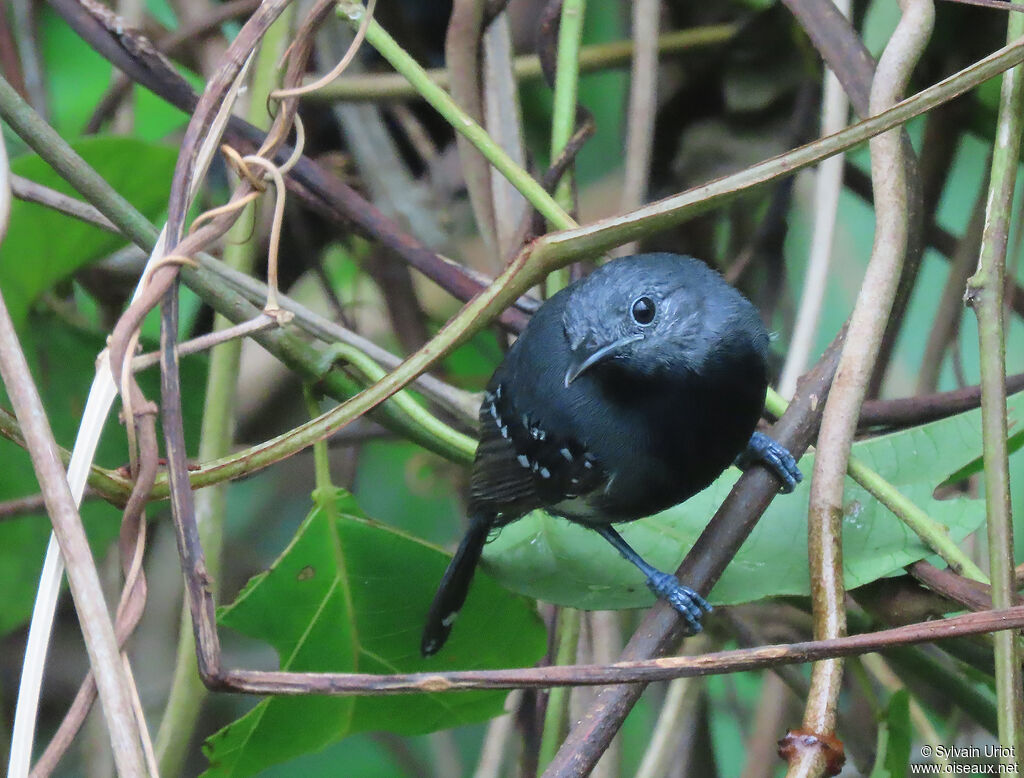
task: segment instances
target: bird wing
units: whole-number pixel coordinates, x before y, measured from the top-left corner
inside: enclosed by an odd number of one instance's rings
[[[517,412],[499,383],[486,393],[479,417],[481,434],[472,473],[470,486],[471,512],[484,512],[510,521],[534,509],[553,506],[567,499],[585,496],[605,485],[607,477],[594,458],[575,439],[547,431],[542,423]]]

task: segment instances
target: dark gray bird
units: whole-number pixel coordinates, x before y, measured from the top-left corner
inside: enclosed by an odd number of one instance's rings
[[[768,381],[769,338],[753,305],[700,260],[672,254],[657,253],[616,259],[551,297],[537,312],[489,381],[480,413],[480,439],[473,465],[469,505],[470,526],[443,577],[428,616],[420,649],[425,656],[436,653],[446,640],[463,603],[489,533],[539,507],[596,530],[645,575],[648,588],[677,608],[695,632],[710,605],[695,591],[646,563],[613,528],[613,524],[642,518],[679,503],[707,487],[734,461],[743,468],[760,461],[773,469],[787,492],[802,478],[790,453],[754,428],[762,412]]]

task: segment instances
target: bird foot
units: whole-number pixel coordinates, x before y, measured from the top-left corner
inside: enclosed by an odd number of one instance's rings
[[[736,465],[744,470],[755,464],[762,464],[769,468],[782,483],[781,491],[785,493],[791,493],[799,482],[803,481],[803,476],[794,457],[779,443],[761,432],[754,432],[745,450],[736,460]]]
[[[647,580],[648,588],[658,597],[668,602],[686,621],[690,627],[691,635],[699,632],[703,629],[700,621],[703,615],[712,611],[712,606],[692,588],[680,583],[676,577],[668,573],[657,571],[649,576]]]

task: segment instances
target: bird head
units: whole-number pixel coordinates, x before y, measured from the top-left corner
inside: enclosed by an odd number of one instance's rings
[[[710,313],[718,301],[714,297],[724,288],[731,303],[731,295],[739,296],[713,271],[698,260],[673,254],[645,254],[613,260],[567,290],[569,296],[563,315],[563,327],[571,353],[570,364],[564,378],[566,388],[581,375],[600,366],[614,365],[617,369],[641,378],[670,372],[682,374],[698,371],[716,336],[718,316]]]

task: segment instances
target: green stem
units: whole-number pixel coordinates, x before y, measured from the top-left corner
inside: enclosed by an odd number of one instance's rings
[[[376,73],[344,76],[303,98],[310,101],[373,101],[418,98],[420,93],[399,73]],[[674,31],[658,36],[658,50],[660,54],[674,54],[725,43],[735,35],[738,28],[736,24],[719,24]],[[583,46],[580,50],[579,65],[581,74],[629,65],[633,55],[633,43],[631,39]],[[520,82],[540,79],[543,75],[538,55],[524,55],[513,58],[514,77]],[[425,71],[430,80],[445,90],[450,86],[449,73],[445,67]]]
[[[985,221],[977,272],[968,282],[966,301],[974,310],[978,321],[984,475],[988,545],[993,607],[1000,608],[1012,604],[1016,597],[1013,530],[1009,480],[1005,376],[1005,339],[1003,305],[1007,242],[1010,227],[1024,118],[1024,73],[1019,66],[1003,74],[993,150]],[[1005,747],[1000,760],[1010,771],[1016,771],[1024,742],[1024,698],[1021,687],[1022,677],[1017,642],[1012,633],[994,635],[998,726],[1000,743]],[[1024,33],[1024,15],[1012,12],[1008,17],[1007,41],[1017,41]]]
[[[550,689],[546,708],[538,759],[538,769],[542,772],[553,759],[568,732],[569,707],[571,687],[556,687]],[[557,633],[557,647],[555,665],[568,665],[574,663],[580,636],[581,611],[571,608],[564,607],[559,609]]]
[[[371,20],[367,28],[366,41],[384,57],[449,124],[473,144],[494,167],[512,183],[544,218],[558,229],[567,229],[577,226],[575,222],[533,178],[529,173],[517,165],[477,122],[462,110],[446,92],[431,80],[427,73],[375,20]],[[365,14],[365,9],[360,2],[344,0],[338,4],[338,11],[354,28],[359,26]]]
[[[394,394],[390,401],[403,413],[408,417],[411,423],[433,438],[449,450],[456,453],[455,461],[466,463],[472,461],[476,448],[476,440],[454,429],[431,414],[413,398],[407,389]],[[372,384],[384,378],[388,372],[360,350],[348,344],[337,343],[331,346],[325,351],[325,357],[332,362],[342,361],[348,364],[358,372],[362,380],[368,384]]]
[[[154,743],[162,775],[180,775],[207,691],[199,678],[190,614],[186,603],[182,608],[177,652],[168,702]],[[213,349],[208,374],[198,455],[202,462],[229,455],[234,441],[235,394],[241,354],[241,340],[230,340]],[[278,79],[277,61],[286,46],[294,10],[292,4],[265,33],[254,66],[247,119],[258,126],[269,125],[266,102]],[[195,515],[212,587],[215,594],[221,570],[228,483],[224,482],[195,494]],[[224,264],[240,272],[251,273],[256,261],[258,243],[251,239],[254,230],[256,208],[252,206],[246,208],[225,235]],[[235,323],[223,316],[215,315],[214,331],[224,330]]]
[[[315,485],[313,496],[314,502],[324,510],[328,518],[333,521],[337,516],[335,494],[336,490],[331,478],[329,453],[326,439],[322,439],[312,444],[314,463]],[[303,393],[308,413],[312,419],[321,413],[311,384],[304,384]]]
[[[586,0],[564,0],[561,11],[558,39],[557,61],[552,113],[551,144],[550,152],[552,161],[557,160],[564,152],[575,129],[578,97],[579,59],[586,5]],[[570,213],[574,210],[573,195],[573,168],[569,167],[563,175],[555,190],[554,199],[565,212]],[[561,268],[549,275],[545,283],[546,292],[549,297],[569,283],[568,268]]]
[[[558,40],[557,61],[552,113],[551,144],[551,159],[555,160],[562,154],[574,132],[576,121],[576,108],[578,100],[579,60],[586,4],[585,0],[564,0],[562,7]],[[555,192],[555,199],[566,212],[572,211],[571,187],[568,172]]]

